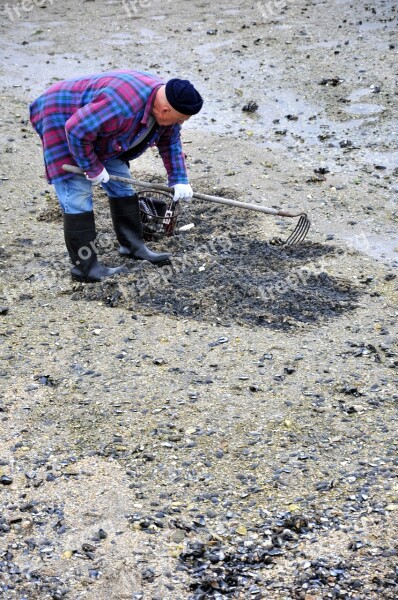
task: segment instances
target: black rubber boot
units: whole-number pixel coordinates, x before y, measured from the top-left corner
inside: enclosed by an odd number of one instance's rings
[[[95,244],[96,234],[94,216],[93,211],[77,214],[70,214],[64,213],[64,233],[66,246],[72,262],[75,266],[71,269],[71,274],[74,279],[87,282],[97,282],[107,277],[127,271],[125,267],[108,268],[98,262]]]
[[[166,253],[156,253],[147,248],[143,239],[143,231],[137,194],[132,196],[120,197],[109,197],[110,209],[115,232],[120,245],[119,253],[124,256],[128,256],[137,260],[145,260],[158,265],[170,263],[170,255]]]

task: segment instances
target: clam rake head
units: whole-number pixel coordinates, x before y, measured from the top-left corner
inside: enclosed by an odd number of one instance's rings
[[[310,228],[311,223],[306,214],[302,213],[297,224],[295,228],[287,239],[282,245],[296,245],[302,243],[305,239]]]
[[[311,223],[308,217],[305,213],[293,214],[284,212],[282,216],[299,217],[299,221],[293,231],[285,241],[280,238],[273,238],[270,242],[271,245],[278,246],[287,246],[298,245],[304,241],[310,228]]]

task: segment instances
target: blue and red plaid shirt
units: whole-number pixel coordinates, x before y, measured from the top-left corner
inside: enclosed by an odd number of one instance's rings
[[[118,155],[130,148],[141,132],[145,129],[156,91],[164,82],[160,79],[147,73],[124,70],[61,81],[53,85],[30,105],[30,121],[42,140],[47,179],[51,183],[73,176],[62,169],[63,164],[77,165],[93,178],[103,171],[103,162]],[[180,183],[188,183],[187,175],[180,135],[181,125],[173,125],[156,129],[144,148],[139,149],[138,156],[150,146],[157,146],[168,175],[168,182],[170,186]]]

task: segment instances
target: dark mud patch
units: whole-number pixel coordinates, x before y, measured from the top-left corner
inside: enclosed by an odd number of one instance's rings
[[[195,236],[191,238],[180,235],[173,238],[171,245],[173,249],[173,265],[157,268],[147,263],[128,262],[132,271],[130,275],[96,284],[79,285],[74,291],[72,299],[101,301],[112,307],[123,306],[132,311],[148,314],[160,313],[229,325],[233,323],[269,327],[279,329],[298,327],[306,323],[315,323],[335,318],[344,313],[355,309],[361,292],[347,280],[333,277],[323,270],[322,259],[327,255],[338,255],[334,247],[308,243],[297,247],[275,247],[263,241],[248,239],[244,236],[224,234],[201,243],[196,243]]]
[[[55,223],[62,222],[63,218],[62,213],[59,207],[49,207],[45,209],[38,215],[37,220],[43,222]]]
[[[62,222],[63,218],[62,212],[58,201],[54,193],[45,192],[43,195],[45,197],[46,205],[37,217],[38,222],[50,222],[48,223],[56,222],[54,223]]]
[[[308,242],[295,246],[274,246],[262,238],[262,226],[271,228],[265,237],[269,239],[286,228],[281,235],[286,238],[295,225],[289,218],[277,222],[279,231],[274,227],[275,221],[249,211],[200,202],[185,205],[178,226],[192,222],[196,225],[190,232],[178,232],[172,237],[149,242],[148,246],[157,251],[169,250],[172,256],[172,264],[159,268],[147,263],[122,258],[117,255],[117,244],[110,220],[107,197],[103,193],[96,204],[96,214],[99,252],[104,263],[111,266],[124,261],[131,274],[92,284],[73,284],[70,289],[73,299],[101,302],[111,307],[124,307],[134,313],[171,315],[177,318],[188,318],[227,326],[233,324],[288,329],[335,318],[356,308],[361,291],[348,280],[329,275],[323,259],[339,261],[340,250],[331,245],[325,245]],[[32,240],[18,238],[15,242],[21,250],[31,253]],[[46,211],[59,209],[49,202]],[[224,190],[230,196],[232,190]]]

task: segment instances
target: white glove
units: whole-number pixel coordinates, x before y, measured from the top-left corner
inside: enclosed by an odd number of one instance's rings
[[[193,192],[192,188],[190,184],[177,184],[173,186],[174,188],[174,201],[180,200],[184,200],[189,201],[193,196]]]
[[[107,168],[103,168],[102,172],[100,174],[93,178],[89,177],[86,173],[86,178],[90,181],[95,185],[108,182],[110,178],[109,174],[106,169]]]

